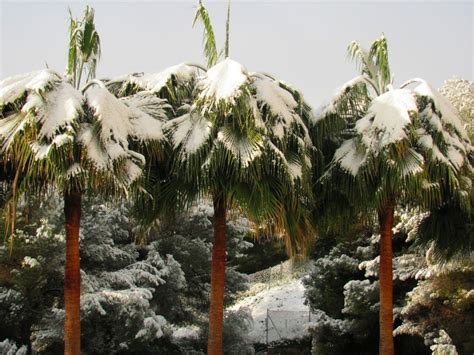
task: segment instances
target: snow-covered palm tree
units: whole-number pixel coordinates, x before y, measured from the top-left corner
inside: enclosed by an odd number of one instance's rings
[[[154,199],[142,209],[150,215],[150,220],[157,217],[156,210],[176,206],[180,209],[185,209],[201,198],[211,198],[214,208],[214,239],[211,266],[211,286],[209,324],[208,354],[222,354],[223,309],[226,251],[226,221],[231,210],[239,210],[260,226],[265,225],[274,232],[285,236],[289,250],[300,250],[313,234],[303,195],[307,190],[311,165],[312,144],[307,127],[311,110],[304,102],[300,93],[288,85],[265,74],[250,72],[239,63],[227,57],[229,45],[225,46],[226,59],[218,63],[219,57],[210,20],[206,10],[200,1],[195,19],[203,22],[205,30],[204,52],[208,60],[209,69],[197,65],[181,64],[167,69],[157,74],[133,75],[112,80],[106,84],[115,92],[127,94],[147,89],[169,99],[173,106],[175,117],[164,124],[163,129],[169,138],[170,144],[165,166],[151,167],[146,186]]]
[[[129,148],[131,139],[139,144],[149,141],[158,141],[162,139],[161,121],[165,116],[166,103],[154,95],[146,92],[120,99],[112,95],[101,81],[93,80],[95,69],[90,69],[87,83],[81,90],[77,89],[82,71],[77,72],[70,65],[88,66],[96,57],[81,52],[81,48],[85,47],[97,53],[98,35],[94,45],[82,46],[80,41],[87,37],[80,34],[78,42],[71,40],[71,45],[76,47],[76,60],[69,62],[68,72],[75,73],[71,76],[63,76],[49,69],[14,76],[0,82],[0,145],[2,152],[2,160],[14,168],[15,176],[12,182],[15,198],[26,192],[40,192],[51,185],[64,193],[64,204],[66,235],[66,257],[64,295],[65,311],[65,354],[80,354],[80,272],[79,235],[82,195],[86,192],[98,193],[108,196],[128,192],[130,186],[141,178],[144,156]],[[71,33],[71,37],[93,29],[93,11],[87,7],[83,22],[73,22],[77,25]]]
[[[272,221],[277,229],[288,237],[288,247],[301,248],[306,238],[310,237],[311,230],[308,216],[301,200],[301,196],[309,179],[311,142],[306,126],[309,111],[299,99],[299,94],[288,86],[263,74],[248,72],[241,64],[227,58],[208,70],[198,81],[195,101],[184,114],[167,122],[163,128],[170,137],[178,154],[175,169],[178,184],[174,185],[178,195],[188,204],[200,197],[210,197],[214,206],[214,239],[212,260],[208,354],[220,354],[222,350],[222,331],[226,246],[226,220],[229,209],[238,208],[257,224]]]
[[[325,139],[333,139],[338,145],[327,171],[320,180],[329,189],[336,184],[345,190],[353,201],[353,205],[377,212],[380,228],[380,354],[394,354],[393,342],[392,231],[394,220],[394,209],[401,203],[428,210],[448,204],[454,204],[462,210],[469,210],[472,169],[471,162],[473,150],[468,137],[456,111],[442,95],[420,78],[411,80],[396,89],[393,85],[388,60],[387,42],[383,34],[366,50],[357,42],[352,42],[348,49],[349,55],[359,63],[361,75],[343,85],[329,103],[321,108],[316,115],[314,130],[318,133],[319,145]]]

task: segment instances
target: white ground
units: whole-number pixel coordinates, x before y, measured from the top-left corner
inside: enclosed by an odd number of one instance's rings
[[[249,335],[252,342],[259,343],[266,343],[266,326],[265,321],[268,309],[271,319],[268,326],[268,338],[269,342],[281,339],[290,339],[301,338],[307,334],[306,325],[308,323],[309,315],[308,306],[304,305],[304,287],[300,279],[296,280],[292,280],[284,284],[273,286],[265,286],[262,284],[254,284],[251,290],[254,289],[263,288],[253,294],[240,300],[230,308],[231,310],[248,309],[253,319],[253,323]]]

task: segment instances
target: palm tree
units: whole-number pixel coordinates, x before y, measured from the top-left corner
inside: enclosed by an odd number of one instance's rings
[[[160,162],[150,162],[145,184],[149,193],[153,198],[140,201],[142,214],[150,223],[162,212],[170,212],[172,206],[176,206],[178,210],[185,210],[199,199],[208,198],[212,200],[214,209],[214,237],[212,257],[208,349],[208,354],[222,354],[223,318],[226,251],[226,223],[230,211],[238,210],[259,226],[263,225],[272,232],[286,237],[287,246],[290,252],[304,249],[312,231],[310,220],[305,204],[309,198],[302,198],[309,190],[308,186],[311,163],[312,145],[307,126],[311,112],[298,91],[266,74],[249,72],[240,64],[228,58],[229,18],[227,19],[225,52],[226,59],[217,64],[220,56],[216,48],[215,38],[210,18],[203,4],[199,2],[194,22],[201,20],[204,25],[204,51],[210,70],[196,64],[181,64],[167,69],[157,74],[131,75],[107,82],[108,87],[120,96],[143,90],[151,91],[168,100],[172,104],[175,117],[164,124],[163,129],[169,138],[170,145],[165,150],[166,157]]]
[[[80,354],[80,268],[79,235],[82,197],[84,192],[91,191],[109,196],[128,192],[130,186],[140,178],[145,157],[129,147],[129,140],[133,140],[140,144],[146,141],[155,141],[163,138],[161,123],[166,105],[164,101],[151,94],[143,93],[120,99],[112,95],[102,82],[94,79],[99,40],[96,33],[90,41],[89,32],[95,33],[93,21],[93,10],[87,7],[82,23],[71,19],[71,35],[68,72],[71,76],[63,76],[49,69],[19,75],[0,81],[0,143],[5,162],[14,166],[16,173],[13,182],[13,191],[17,191],[16,197],[26,192],[42,192],[48,186],[53,186],[63,192],[66,235],[66,257],[64,289],[65,321],[64,328],[65,354]],[[83,72],[88,71],[88,83],[80,90],[76,89],[80,84],[80,77]]]
[[[198,83],[196,101],[185,114],[166,123],[163,128],[170,136],[178,155],[175,167],[177,179],[182,187],[176,187],[186,204],[205,195],[212,199],[214,208],[214,238],[211,271],[211,282],[208,354],[222,354],[222,337],[226,242],[226,221],[229,211],[237,207],[258,225],[271,220],[278,231],[290,237],[287,241],[290,249],[302,249],[304,241],[311,235],[309,217],[300,199],[306,189],[309,178],[311,143],[305,122],[308,112],[296,101],[297,93],[280,82],[259,73],[250,73],[240,64],[228,58],[208,70]]]
[[[317,144],[322,145],[324,140],[332,140],[337,146],[327,170],[320,180],[329,192],[332,184],[343,188],[352,204],[366,211],[376,211],[380,228],[380,345],[379,354],[394,354],[393,340],[392,229],[394,221],[394,209],[400,204],[419,207],[428,210],[452,204],[465,212],[470,210],[469,194],[471,183],[472,166],[470,162],[473,150],[468,137],[455,110],[442,95],[421,79],[414,79],[407,82],[398,89],[394,89],[388,61],[388,51],[386,39],[382,34],[366,51],[358,42],[352,42],[348,47],[349,56],[358,62],[362,75],[345,84],[328,104],[318,111],[314,124]],[[408,89],[414,84],[414,89]]]

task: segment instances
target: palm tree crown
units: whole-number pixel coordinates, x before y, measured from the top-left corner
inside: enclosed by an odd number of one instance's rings
[[[336,150],[325,179],[334,174],[346,174],[354,192],[368,197],[365,201],[374,207],[380,206],[390,194],[404,198],[404,201],[428,208],[438,205],[454,194],[458,197],[459,203],[467,207],[466,193],[470,187],[470,180],[467,176],[472,173],[471,159],[473,150],[466,132],[455,110],[446,99],[427,83],[420,79],[414,79],[405,83],[398,89],[394,89],[390,83],[384,87],[378,83],[387,83],[390,71],[386,65],[380,67],[379,62],[388,64],[388,58],[381,59],[387,52],[386,38],[380,37],[372,46],[370,52],[365,52],[359,44],[352,43],[349,50],[352,54],[354,46],[359,49],[358,56],[362,64],[362,75],[346,84],[342,88],[329,104],[322,108],[316,118],[316,128],[338,138],[341,146]],[[414,89],[408,89],[410,85],[415,85]],[[371,197],[375,197],[372,201],[367,201]]]
[[[42,181],[54,184],[60,188],[68,188],[69,182],[84,191],[88,187],[97,187],[99,183],[109,181],[113,189],[124,190],[139,177],[144,160],[143,156],[129,148],[129,140],[159,140],[163,138],[160,119],[164,117],[165,102],[154,96],[144,93],[121,99],[116,98],[98,81],[91,82],[81,92],[73,87],[69,77],[64,77],[51,70],[43,70],[8,78],[0,82],[0,107],[2,111],[2,119],[0,123],[0,134],[3,152],[11,159],[16,161],[20,170],[27,170],[29,176],[41,177]]]

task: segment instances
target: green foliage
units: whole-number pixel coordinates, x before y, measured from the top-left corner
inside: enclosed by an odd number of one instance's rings
[[[193,21],[193,27],[198,20],[203,24],[204,29],[203,40],[204,45],[203,50],[204,55],[207,60],[207,66],[211,67],[217,63],[220,56],[217,50],[216,41],[210,17],[207,10],[201,0],[199,2]]]
[[[67,73],[72,76],[73,85],[78,89],[81,87],[81,78],[84,70],[87,72],[86,82],[95,78],[98,59],[100,58],[101,52],[100,38],[95,28],[94,19],[94,8],[87,6],[82,20],[74,19],[70,11],[69,42],[69,47]]]

